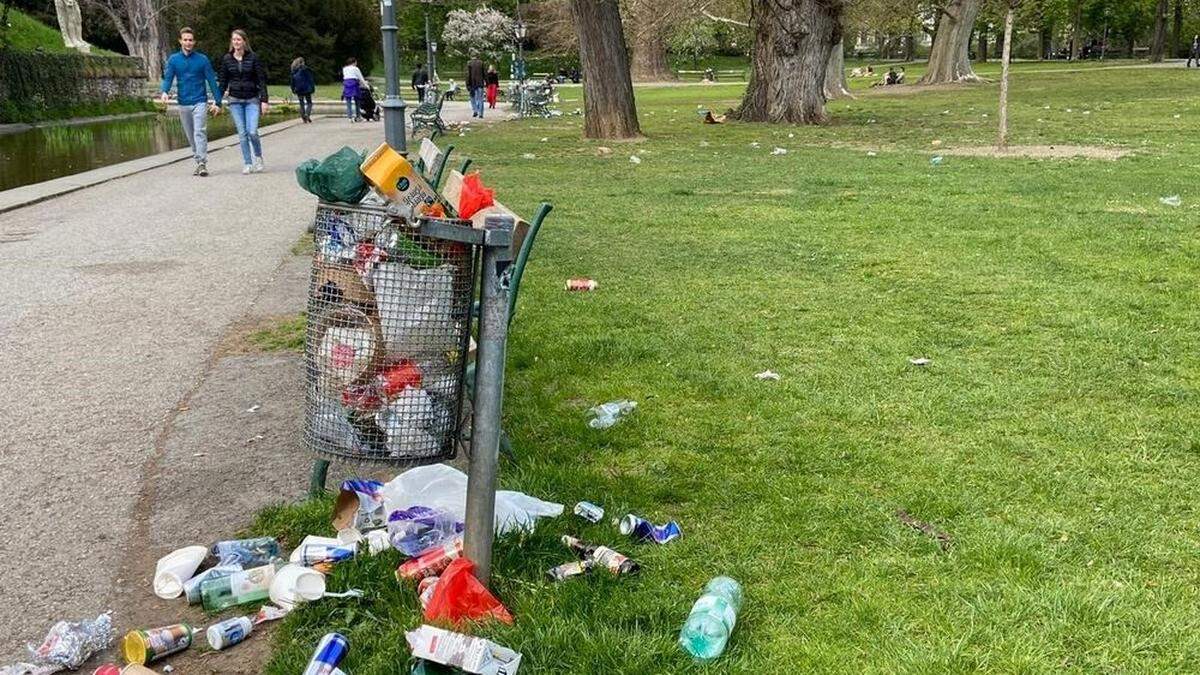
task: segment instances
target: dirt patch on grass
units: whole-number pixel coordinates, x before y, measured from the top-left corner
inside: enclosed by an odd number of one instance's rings
[[[1013,145],[1001,150],[993,146],[978,146],[939,149],[939,154],[946,155],[985,157],[996,158],[1032,158],[1036,159],[1057,158],[1079,158],[1109,160],[1115,160],[1133,154],[1129,149],[1114,147],[1074,145]]]
[[[218,347],[217,354],[223,357],[229,355],[280,352],[302,353],[305,327],[305,314],[266,317],[252,320],[241,321],[231,326]]]

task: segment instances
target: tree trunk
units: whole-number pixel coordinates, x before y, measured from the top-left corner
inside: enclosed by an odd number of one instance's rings
[[[978,31],[978,52],[977,56],[980,63],[986,63],[988,59],[988,39],[986,26],[981,26]]]
[[[1166,44],[1167,20],[1167,15],[1169,8],[1168,0],[1157,0],[1154,22],[1154,27],[1153,38],[1149,55],[1150,62],[1155,63],[1159,63],[1163,61]]]
[[[1002,66],[1000,86],[1000,96],[998,117],[999,125],[997,144],[999,149],[1007,148],[1008,124],[1007,114],[1009,83],[1009,70],[1011,58],[1011,44],[1012,38],[1014,6],[1010,3],[1008,7],[1005,19],[1004,36],[1002,52]]]
[[[974,23],[980,8],[980,0],[951,0],[941,12],[930,54],[927,71],[920,81],[921,84],[934,84],[980,80],[971,67],[969,56],[969,41]]]
[[[1071,33],[1070,56],[1071,60],[1077,60],[1080,56],[1082,52],[1082,46],[1080,38],[1082,18],[1083,0],[1075,0],[1072,17],[1072,28]]]
[[[750,25],[755,36],[751,54],[751,76],[741,106],[733,115],[741,120],[780,123],[818,124],[827,121],[824,84],[828,62],[833,49],[842,39],[841,17],[844,7],[840,0],[750,0]]]
[[[824,94],[827,99],[833,99],[852,96],[848,88],[844,62],[844,42],[840,40],[832,47],[826,70],[824,84]]]
[[[656,14],[656,9],[652,0],[638,0],[632,7],[630,27],[633,34],[632,65],[632,80],[642,82],[674,81],[676,77],[669,64],[667,49],[666,21]]]
[[[1182,56],[1182,41],[1181,43],[1183,20],[1183,0],[1175,0],[1174,6],[1173,25],[1171,35],[1171,54],[1173,58],[1178,58]]]
[[[629,64],[617,0],[570,0],[580,47],[580,61],[584,79],[585,137],[599,139],[620,139],[640,136]]]

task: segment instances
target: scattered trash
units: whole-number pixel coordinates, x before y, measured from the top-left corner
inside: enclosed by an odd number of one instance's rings
[[[630,162],[633,164],[639,164],[643,161],[642,160],[641,158],[635,155],[631,155],[630,158]]]
[[[590,291],[598,289],[598,283],[594,280],[586,278],[571,278],[566,281],[565,290],[570,291]]]
[[[941,111],[943,112],[940,114],[946,115],[950,114],[950,110],[946,109],[948,110]]]
[[[271,584],[278,568],[283,563],[271,563],[218,578],[206,580],[200,586],[201,601],[205,610],[215,612],[237,605],[268,599]]]
[[[915,366],[922,367],[931,364],[931,359],[923,357],[919,357],[917,358],[910,358],[909,361],[910,364]]]
[[[867,123],[870,124],[874,124],[876,123],[876,119],[872,118],[870,119],[868,119]]]
[[[868,157],[873,157],[877,156],[878,153],[874,151],[867,151],[867,153],[866,153]]]
[[[329,675],[337,670],[340,663],[344,660],[349,648],[348,641],[343,635],[336,633],[327,633],[319,642],[302,675]]]
[[[207,580],[225,577],[237,572],[243,571],[243,566],[239,564],[222,564],[208,569],[201,573],[187,580],[183,585],[188,604],[197,604],[202,601],[201,586]]]
[[[699,146],[702,147],[709,147],[709,142],[703,140],[699,142]]]
[[[574,508],[574,514],[579,516],[594,524],[599,522],[603,519],[604,511],[601,507],[586,501],[580,501]]]
[[[290,610],[281,608],[270,604],[265,604],[259,610],[253,620],[253,624],[257,626],[264,623],[284,618],[288,614]]]
[[[896,517],[904,524],[938,540],[940,547],[944,550],[948,550],[951,545],[952,541],[950,536],[929,523],[916,519],[903,509],[896,510]]]
[[[397,581],[416,580],[439,575],[455,560],[463,556],[463,544],[461,538],[457,538],[452,541],[430,549],[411,559],[404,562],[396,569]]]
[[[646,541],[651,540],[659,544],[665,544],[681,536],[681,529],[676,521],[670,521],[664,525],[658,526],[633,514],[628,514],[621,519],[619,526],[619,530],[622,535],[630,536],[637,541]]]
[[[630,400],[619,400],[610,402],[592,408],[588,411],[593,417],[588,424],[592,429],[605,429],[613,426],[623,417],[629,414],[637,407],[637,402]]]
[[[795,137],[794,133],[788,133],[788,138],[791,139]]]
[[[724,124],[727,120],[727,115],[722,115],[714,116],[710,110],[704,110],[702,121],[705,124]]]
[[[552,581],[562,581],[575,576],[579,576],[590,572],[595,566],[594,560],[590,559],[576,561],[572,561],[559,565],[548,570],[547,574]]]
[[[938,139],[935,139],[930,142],[932,146],[939,146],[942,144],[942,140]]]
[[[386,515],[384,511],[384,499],[381,491],[384,486],[383,482],[360,479],[350,479],[343,482],[335,506],[335,514],[332,524],[335,529],[340,530],[352,527],[359,530],[366,530],[386,526]]]
[[[173,665],[167,664],[163,666],[163,672],[164,674],[168,674],[173,673],[175,669]]]
[[[144,665],[187,649],[192,645],[195,629],[185,623],[180,623],[151,629],[131,631],[124,636],[120,648],[121,653],[128,664]]]
[[[193,578],[201,564],[207,556],[208,550],[206,546],[190,546],[176,550],[160,559],[157,564],[153,584],[155,594],[161,599],[174,599],[183,594],[185,582]]]
[[[596,151],[597,155],[603,156],[607,156],[612,153],[612,149],[608,147],[604,146],[597,146]]]
[[[98,667],[93,671],[92,675],[120,675],[121,671],[117,665],[109,663],[110,664],[104,664]],[[9,675],[9,669],[0,669],[0,674]]]
[[[261,405],[260,404],[256,404],[245,410],[246,413],[254,413],[258,411],[261,407]]]
[[[206,638],[211,648],[215,650],[222,650],[245,640],[250,634],[253,628],[253,623],[248,615],[227,619],[209,627],[206,632]]]
[[[943,162],[943,157],[939,155],[936,155],[930,158],[930,164],[934,166],[940,166]]]
[[[464,524],[456,519],[454,515],[443,509],[426,507],[417,505],[407,509],[394,511],[389,517],[387,532],[390,545],[408,556],[415,556],[463,532]]]
[[[982,117],[985,118],[987,118],[989,115],[986,113],[982,113]]]
[[[540,142],[548,142],[548,137],[542,137],[540,140]]]
[[[1180,195],[1170,195],[1172,196],[1161,197],[1159,201],[1163,204],[1168,206],[1175,207],[1181,206],[1182,201]]]
[[[1066,107],[1065,112],[1069,113],[1073,112],[1072,108],[1067,108]]]
[[[615,575],[630,574],[635,574],[640,571],[640,565],[622,554],[608,547],[587,544],[575,537],[565,534],[562,538],[563,543],[583,560],[590,560],[597,566],[603,567]]]
[[[1081,113],[1084,115],[1090,115],[1092,111],[1088,110],[1085,110]]]
[[[1179,119],[1181,118],[1181,114],[1174,114],[1173,117],[1175,119]]]
[[[272,537],[259,537],[247,539],[220,541],[213,545],[212,552],[223,564],[239,564],[245,567],[251,567],[264,565],[280,556],[280,548],[276,539]]]
[[[753,148],[758,148],[760,147],[760,143],[756,141],[750,143],[750,147]]]
[[[524,153],[521,155],[521,159],[532,160],[536,159],[536,155],[532,153]]]
[[[773,155],[784,155],[788,153],[787,149],[780,147],[775,147],[770,154]]]
[[[53,625],[40,645],[27,644],[27,648],[31,663],[19,663],[0,668],[0,675],[48,675],[64,669],[77,669],[95,653],[107,649],[115,637],[110,613],[106,612],[93,620],[83,620],[74,622],[60,621]]]
[[[435,464],[411,469],[400,474],[381,489],[387,513],[419,505],[447,510],[459,521],[465,521],[467,476],[463,472],[443,464]],[[545,501],[517,491],[500,490],[496,492],[495,507],[496,533],[502,535],[519,529],[532,532],[539,517],[556,517],[562,514],[564,505]]]
[[[779,374],[770,370],[766,370],[754,375],[754,379],[761,381],[778,381],[782,378]]]
[[[475,564],[465,557],[460,557],[452,561],[440,575],[437,582],[432,585],[433,590],[427,606],[424,610],[424,616],[427,621],[447,620],[456,624],[466,620],[472,621],[493,618],[507,624],[512,624],[513,618],[504,606],[474,575]]]
[[[743,594],[739,583],[729,577],[719,576],[708,582],[702,595],[694,604],[680,632],[679,645],[698,661],[711,661],[721,655],[736,624],[736,618],[742,604]]]
[[[404,634],[414,657],[457,668],[476,675],[516,675],[521,661],[521,654],[485,639],[466,635],[427,625],[423,625]]]

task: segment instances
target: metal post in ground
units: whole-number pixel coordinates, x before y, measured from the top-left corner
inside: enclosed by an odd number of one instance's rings
[[[434,83],[435,73],[435,68],[431,35],[429,13],[428,3],[426,3],[424,17],[425,38],[426,46],[426,59],[431,87]]]
[[[385,71],[385,85],[386,95],[380,106],[384,111],[384,120],[385,140],[392,148],[403,155],[407,155],[405,112],[406,105],[400,93],[399,80],[399,69],[396,34],[398,30],[394,0],[381,0],[381,26]]]
[[[509,289],[513,219],[505,215],[486,218],[482,259],[480,312],[476,361],[476,382],[471,439],[472,448],[468,476],[464,541],[465,556],[476,565],[476,577],[486,585],[489,579],[494,535],[495,501],[508,320]]]

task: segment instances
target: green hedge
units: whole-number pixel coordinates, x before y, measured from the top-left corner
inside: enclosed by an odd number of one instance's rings
[[[0,50],[0,122],[26,122],[88,114],[103,114],[147,109],[151,104],[144,98],[146,75],[140,59],[121,56],[94,56],[78,54],[49,54]]]

